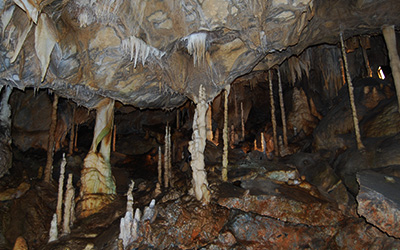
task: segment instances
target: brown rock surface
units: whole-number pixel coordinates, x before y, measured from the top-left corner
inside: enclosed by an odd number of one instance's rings
[[[380,174],[372,171],[363,171],[357,174],[357,179],[360,186],[360,190],[357,196],[358,207],[357,209],[359,214],[364,217],[367,221],[389,235],[399,238],[400,234],[399,230],[400,224],[399,218],[400,216],[400,200],[398,195],[398,191],[400,187],[400,178],[392,176]]]

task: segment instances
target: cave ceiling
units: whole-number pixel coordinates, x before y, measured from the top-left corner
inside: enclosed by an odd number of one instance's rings
[[[140,108],[172,108],[180,106],[189,99],[196,103],[200,85],[204,87],[209,102],[237,78],[255,70],[266,70],[281,63],[290,56],[297,55],[310,46],[325,43],[336,44],[339,40],[339,33],[343,32],[345,38],[365,34],[379,34],[383,25],[400,25],[400,3],[396,0],[381,1],[363,0],[208,0],[49,0],[7,0],[1,4],[1,84],[21,89],[28,87],[50,89],[60,95],[88,108],[94,107],[104,96]]]

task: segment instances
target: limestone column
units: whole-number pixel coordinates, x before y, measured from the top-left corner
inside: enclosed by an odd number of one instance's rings
[[[111,172],[110,156],[111,146],[111,139],[114,116],[114,101],[108,98],[103,100],[96,106],[96,120],[93,139],[91,148],[87,156],[86,156],[81,174],[81,187],[77,209],[79,217],[83,218],[88,216],[97,212],[112,201],[116,193],[114,179]],[[101,148],[98,150],[99,143]]]
[[[277,127],[275,113],[275,107],[273,94],[273,90],[272,77],[271,70],[268,71],[269,85],[270,99],[271,117],[272,124],[273,130],[273,139],[275,151],[275,155],[277,156],[279,155],[279,151],[277,135]]]
[[[346,54],[345,47],[343,39],[343,35],[344,34],[340,33],[340,37],[341,47],[344,63],[344,64],[348,86],[350,101],[352,112],[354,126],[357,144],[357,148],[360,150],[365,148],[361,140],[360,130],[359,129],[359,125],[356,108],[355,102],[354,98],[353,87],[348,67],[347,57]]]
[[[193,127],[192,139],[189,143],[189,150],[192,156],[192,159],[190,163],[192,170],[193,175],[192,184],[193,186],[190,193],[195,195],[196,199],[206,204],[208,204],[210,200],[210,193],[208,189],[208,185],[207,176],[205,168],[204,156],[204,152],[206,144],[206,114],[208,107],[208,105],[205,100],[205,91],[203,86],[201,85],[199,89],[199,95],[197,99],[195,113],[194,115],[192,129]]]
[[[228,168],[228,146],[229,142],[228,135],[228,100],[229,92],[230,88],[228,87],[224,92],[224,118],[223,137],[223,142],[222,171],[222,180],[226,182],[228,180],[227,176]]]
[[[283,139],[284,147],[286,148],[288,147],[287,130],[286,119],[284,103],[282,86],[281,77],[279,67],[277,69],[278,80],[279,94],[281,112],[281,116],[283,128]]]
[[[51,117],[51,123],[49,133],[48,143],[47,152],[47,160],[45,169],[44,174],[44,181],[46,182],[50,182],[51,180],[53,164],[54,143],[54,140],[57,123],[57,113],[58,99],[58,95],[54,93],[54,97],[53,101]]]
[[[396,41],[396,36],[395,32],[394,25],[389,25],[391,26],[383,26],[382,29],[384,37],[388,51],[392,73],[395,85],[398,102],[398,106],[399,106],[398,110],[400,113],[400,61],[397,50]]]

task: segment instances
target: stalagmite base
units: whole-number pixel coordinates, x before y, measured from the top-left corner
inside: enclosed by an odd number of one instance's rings
[[[354,98],[353,87],[350,75],[348,68],[347,58],[343,39],[343,35],[344,34],[340,33],[340,37],[341,47],[343,57],[347,80],[349,93],[351,107],[352,109],[352,113],[354,126],[357,144],[357,148],[360,150],[365,148],[361,140],[359,125],[356,108]]]
[[[273,90],[272,77],[271,70],[268,71],[269,85],[270,99],[271,117],[272,124],[273,130],[273,138],[275,153],[276,156],[280,155],[279,154],[277,134],[277,127],[275,113],[275,107],[273,94]]]
[[[229,88],[225,90],[224,95],[224,119],[223,138],[223,144],[222,173],[222,180],[226,182],[228,179],[227,175],[228,169],[228,143],[229,145],[228,136],[228,102]]]
[[[198,99],[196,104],[196,108],[193,120],[193,130],[192,139],[189,143],[189,150],[192,156],[192,160],[190,163],[192,169],[193,175],[192,184],[193,186],[190,193],[194,194],[197,200],[201,201],[206,204],[209,204],[210,193],[208,189],[208,185],[207,176],[205,169],[204,154],[206,143],[206,113],[208,108],[208,104],[206,103],[205,98],[204,88],[200,86]]]
[[[92,145],[90,150],[84,161],[84,165],[81,174],[81,187],[79,200],[77,208],[79,217],[83,218],[97,212],[112,201],[116,193],[114,179],[111,172],[110,157],[111,141],[111,137],[113,125],[114,107],[114,101],[109,99],[105,99],[97,105],[96,121]],[[97,146],[101,143],[99,152],[97,152]]]
[[[70,228],[72,225],[74,221],[75,217],[75,201],[74,203],[75,195],[75,191],[72,183],[72,179],[73,175],[69,173],[66,189],[64,203],[64,215],[62,231],[62,235],[67,235],[71,232]]]
[[[48,143],[47,154],[47,160],[45,169],[44,174],[44,181],[46,182],[50,182],[52,173],[52,169],[54,148],[54,139],[57,122],[57,113],[58,99],[58,95],[54,93],[54,98],[52,107],[51,122],[49,133]]]
[[[398,102],[398,110],[400,113],[400,61],[397,50],[395,29],[393,25],[389,26],[386,26],[382,27],[382,29],[384,37],[389,54],[390,64],[394,81],[395,85]]]

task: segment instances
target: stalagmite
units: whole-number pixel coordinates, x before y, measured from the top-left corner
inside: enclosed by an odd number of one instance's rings
[[[125,217],[121,218],[120,225],[120,233],[118,239],[122,240],[123,248],[124,249],[126,249],[128,245],[138,238],[133,238],[133,230],[135,222],[135,220],[133,217],[133,197],[132,193],[134,185],[134,181],[131,180],[131,184],[129,186],[127,194],[127,205]],[[136,219],[136,214],[135,217]],[[139,220],[140,222],[140,217]],[[136,228],[137,230],[137,225]]]
[[[366,68],[368,77],[372,77],[372,72],[369,61],[366,49],[369,48],[369,37],[359,37],[360,43],[362,50],[364,61]]]
[[[161,146],[159,146],[158,149],[158,182],[161,188],[162,182],[162,157]]]
[[[277,69],[278,80],[279,92],[279,96],[281,112],[281,116],[283,128],[283,139],[284,147],[286,148],[288,147],[287,130],[286,119],[284,103],[282,87],[281,77],[279,67]]]
[[[222,173],[222,180],[226,182],[228,179],[227,175],[228,171],[228,143],[229,145],[228,136],[228,97],[230,88],[229,87],[225,90],[224,95],[224,118],[223,137],[223,144]]]
[[[264,136],[264,134],[265,133],[261,132],[261,149],[264,154],[266,154],[266,144]]]
[[[64,178],[66,162],[65,154],[64,152],[63,157],[60,167],[59,188],[58,186],[58,197],[56,210],[58,226],[61,226],[62,216],[62,208],[63,196]]]
[[[170,177],[169,170],[169,152],[168,137],[168,133],[169,129],[168,128],[169,126],[168,123],[165,129],[165,140],[164,159],[164,187],[167,188],[169,187],[169,175]]]
[[[49,241],[47,242],[51,242],[54,241],[58,239],[58,230],[57,223],[58,225],[57,220],[57,215],[55,212],[53,215],[53,219],[52,219],[50,228],[49,233]]]
[[[44,174],[44,181],[49,183],[51,180],[53,159],[55,135],[55,132],[57,124],[57,113],[58,99],[58,95],[54,93],[54,98],[52,107],[51,122],[49,133],[48,143],[47,152],[47,160],[45,169]]]
[[[64,214],[62,231],[62,235],[67,235],[71,232],[70,228],[72,225],[74,221],[75,217],[75,201],[74,203],[75,195],[75,191],[72,183],[72,179],[73,175],[69,173],[68,178],[64,202]]]
[[[144,208],[143,215],[141,220],[144,221],[148,220],[150,223],[154,222],[155,218],[156,218],[157,212],[155,206],[156,202],[155,199],[152,199],[149,205]]]
[[[212,109],[211,105],[209,105],[206,116],[207,120],[207,139],[208,141],[212,141],[213,139],[212,122]]]
[[[344,42],[343,39],[343,35],[344,34],[340,33],[340,37],[341,47],[343,57],[347,80],[351,106],[354,126],[357,144],[357,148],[360,150],[365,148],[361,140],[361,139],[358,120],[356,108],[354,99],[353,86],[351,80],[350,74],[349,72],[347,59]]]
[[[390,25],[392,26],[386,26],[382,27],[382,29],[384,37],[388,51],[392,73],[395,85],[398,102],[398,110],[400,113],[400,61],[399,56],[397,50],[396,39],[396,35],[394,27],[394,25]]]
[[[111,137],[113,125],[114,111],[114,101],[109,99],[104,99],[96,106],[97,113],[93,139],[91,148],[84,161],[84,165],[81,174],[81,188],[79,198],[79,202],[77,208],[79,216],[83,218],[97,212],[112,201],[116,193],[114,179],[111,172],[110,156],[111,142]],[[99,152],[97,152],[97,147],[101,143]]]
[[[277,129],[275,113],[275,107],[273,94],[273,90],[272,77],[271,70],[268,71],[269,84],[270,100],[271,114],[271,118],[273,130],[273,138],[275,151],[275,155],[278,156],[279,154],[278,144],[277,135]]]
[[[191,194],[194,194],[197,200],[201,201],[207,205],[210,201],[210,193],[208,187],[207,174],[205,170],[204,153],[205,148],[206,144],[206,114],[208,107],[208,105],[205,100],[205,91],[203,86],[201,85],[199,89],[199,95],[196,101],[196,107],[194,116],[193,121],[193,128],[192,139],[189,143],[189,151],[192,156],[192,160],[190,163],[192,170],[192,177],[193,175],[192,184],[192,188],[190,191]]]
[[[245,139],[245,128],[244,115],[243,102],[241,102],[241,126],[242,130],[241,139],[243,142]]]

